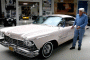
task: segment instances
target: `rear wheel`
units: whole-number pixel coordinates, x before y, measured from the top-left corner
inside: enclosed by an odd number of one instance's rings
[[[46,42],[42,48],[41,48],[40,52],[40,56],[44,57],[42,58],[47,58],[51,56],[53,49],[53,44],[51,42],[47,42],[47,44]]]

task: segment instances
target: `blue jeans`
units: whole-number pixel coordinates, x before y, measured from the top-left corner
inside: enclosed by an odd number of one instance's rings
[[[83,35],[84,35],[85,29],[77,29],[75,28],[73,41],[72,47],[75,47],[78,36],[79,36],[78,47],[81,47]]]

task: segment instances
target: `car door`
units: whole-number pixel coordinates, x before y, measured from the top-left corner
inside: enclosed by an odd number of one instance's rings
[[[74,22],[74,18],[63,18],[64,21],[61,23],[60,24],[61,27],[59,29],[60,33],[59,31],[59,42],[62,43],[63,43],[73,38],[74,34],[74,29],[71,29],[72,26]]]
[[[72,18],[65,18],[66,23],[65,27],[67,28],[67,33],[68,31],[66,40],[69,40],[73,38],[74,36],[74,29],[71,29],[72,26],[75,20],[72,16]]]
[[[59,42],[60,44],[65,42],[67,40],[67,36],[68,32],[67,27],[66,28],[64,22],[66,21],[62,21],[60,24],[59,29]]]

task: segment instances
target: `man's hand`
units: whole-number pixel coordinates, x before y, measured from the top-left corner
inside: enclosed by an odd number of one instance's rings
[[[70,28],[73,29],[75,27],[73,26]]]
[[[77,27],[76,29],[80,29],[82,27],[78,26]]]

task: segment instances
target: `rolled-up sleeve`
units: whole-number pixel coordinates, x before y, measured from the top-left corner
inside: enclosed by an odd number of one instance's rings
[[[85,20],[84,24],[80,25],[81,28],[83,28],[87,25],[88,21],[88,17],[86,16],[85,15]]]
[[[76,18],[75,21],[73,24],[74,27],[76,24]]]
[[[73,24],[74,27],[76,24],[77,16],[76,14],[76,18],[74,23]]]

